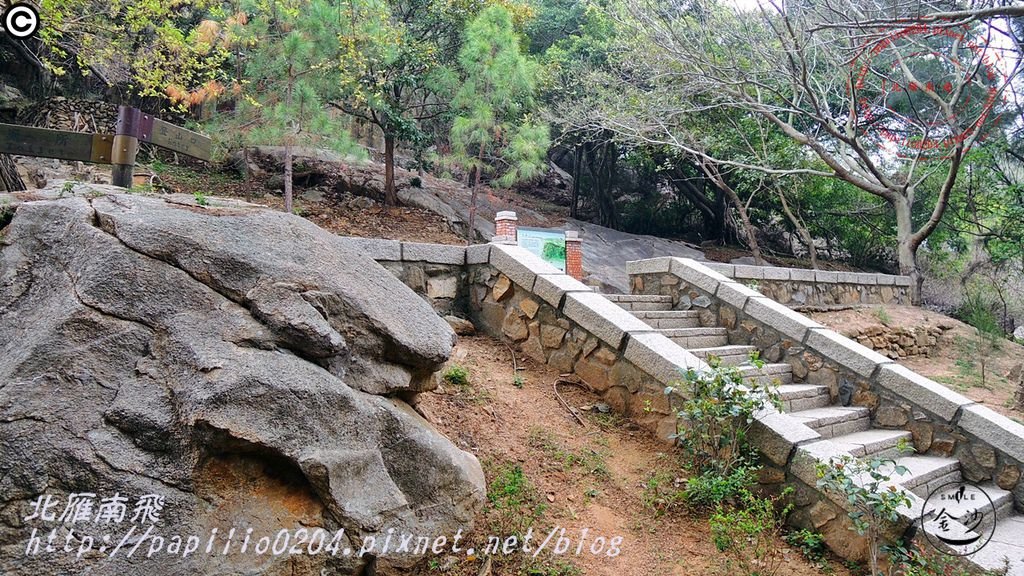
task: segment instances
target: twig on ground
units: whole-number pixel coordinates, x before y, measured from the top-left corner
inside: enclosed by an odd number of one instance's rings
[[[574,383],[560,379],[553,381],[553,390],[556,397],[561,404],[574,418],[580,425],[586,427],[585,421],[581,418],[576,413],[562,397],[558,390],[558,383],[567,383],[571,384]]]
[[[510,345],[506,342],[502,342],[510,353],[512,360],[514,374],[518,374],[520,369],[517,362],[516,356],[513,350]]]

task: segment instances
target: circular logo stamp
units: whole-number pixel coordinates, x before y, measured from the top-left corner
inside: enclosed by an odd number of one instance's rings
[[[9,7],[3,15],[4,30],[13,37],[19,39],[24,39],[32,36],[39,30],[40,20],[38,10],[32,5],[25,3],[15,3]]]
[[[939,487],[929,493],[922,510],[921,525],[929,542],[939,551],[945,554],[955,556],[967,556],[973,554],[988,544],[994,533],[997,521],[995,505],[988,493],[980,487],[959,482],[950,482]]]
[[[862,129],[875,132],[894,145],[897,156],[930,159],[948,157],[956,147],[982,140],[1000,121],[999,106],[1006,81],[998,51],[990,49],[983,39],[966,29],[916,24],[898,30],[865,47],[854,63],[855,75],[852,85]]]

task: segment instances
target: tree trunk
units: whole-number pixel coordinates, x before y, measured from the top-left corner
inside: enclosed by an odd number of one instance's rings
[[[385,205],[390,206],[396,206],[398,202],[395,188],[394,177],[394,168],[395,160],[394,156],[395,136],[386,131],[384,136],[385,160]]]
[[[756,231],[754,227],[744,204],[737,194],[725,181],[721,174],[715,166],[706,161],[702,163],[702,168],[719,189],[723,191],[730,202],[738,211],[744,230],[744,235],[755,262],[755,265],[761,266],[765,265],[756,236]]]
[[[916,258],[918,245],[915,244],[913,236],[913,224],[911,216],[911,207],[908,201],[903,197],[899,197],[892,203],[894,207],[897,225],[897,256],[900,274],[909,276],[911,280],[911,303],[916,306],[921,305],[921,295],[924,278],[920,272]]]
[[[581,146],[577,145],[574,150],[573,171],[573,178],[571,202],[570,213],[570,218],[578,218],[578,205],[580,185],[580,178],[582,174],[581,165],[582,157],[581,150]]]
[[[468,225],[467,244],[472,244],[475,238],[475,223],[478,193],[480,178],[480,171],[479,167],[474,167],[472,177],[473,181],[471,189],[471,194]]]
[[[778,194],[785,214],[790,221],[794,226],[801,240],[807,248],[812,269],[818,269],[816,248],[813,237],[801,219],[790,209],[784,193],[781,189],[777,189]]]
[[[26,190],[25,185],[17,171],[16,167],[11,157],[6,154],[0,154],[0,191],[13,192]]]
[[[285,146],[284,186],[284,208],[287,213],[292,213],[293,209],[293,160],[292,147],[289,141]]]

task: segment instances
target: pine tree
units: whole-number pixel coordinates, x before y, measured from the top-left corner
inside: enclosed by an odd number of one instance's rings
[[[497,184],[506,186],[535,177],[542,171],[550,142],[548,127],[531,119],[537,80],[538,65],[520,51],[521,39],[514,27],[512,15],[504,6],[494,5],[483,10],[466,28],[465,40],[458,59],[464,81],[451,102],[456,114],[450,133],[454,162],[468,169],[472,190],[469,217],[469,233],[472,238],[476,214],[477,198],[482,172],[495,172]]]
[[[242,128],[244,144],[281,144],[284,148],[284,210],[291,213],[293,201],[293,159],[295,147],[316,145],[329,147],[343,153],[350,153],[357,149],[348,132],[344,119],[333,117],[325,107],[325,96],[336,90],[339,72],[337,65],[338,43],[336,32],[330,25],[336,20],[336,10],[324,0],[301,2],[290,0],[270,0],[256,3],[246,9],[255,15],[245,23],[236,25],[233,32],[247,50],[238,52],[245,89],[230,124]]]

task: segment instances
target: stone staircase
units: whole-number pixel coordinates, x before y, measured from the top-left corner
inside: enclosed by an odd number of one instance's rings
[[[830,441],[857,457],[879,456],[886,459],[893,459],[908,470],[906,474],[893,477],[893,483],[924,499],[933,490],[947,483],[960,482],[962,478],[960,463],[958,459],[914,454],[901,455],[897,447],[901,441],[911,442],[910,431],[873,428],[868,408],[862,407],[833,405],[827,387],[795,382],[790,364],[765,364],[759,369],[750,363],[750,355],[757,350],[754,346],[730,345],[724,327],[701,327],[698,311],[672,310],[672,296],[648,295],[608,295],[606,297],[696,356],[705,359],[716,355],[724,365],[739,366],[746,380],[756,380],[776,387],[782,399],[784,412],[817,432],[824,440]],[[993,538],[977,555],[986,557],[988,566],[997,567],[1005,556],[1011,561],[1008,575],[1024,575],[1024,563],[1018,543],[1024,540],[1024,516],[1013,513],[1013,494],[990,483],[980,485],[993,501],[998,521]]]

